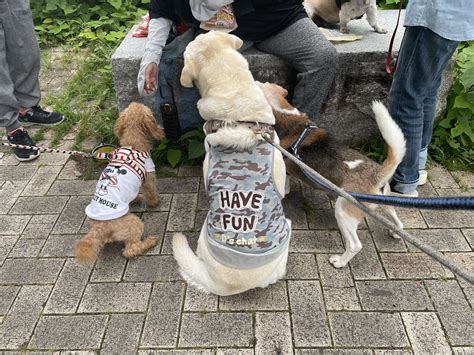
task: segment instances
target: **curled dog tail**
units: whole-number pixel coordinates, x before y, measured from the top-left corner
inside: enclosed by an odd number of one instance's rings
[[[77,261],[81,263],[93,263],[97,258],[104,244],[102,236],[103,234],[103,228],[99,225],[92,225],[90,230],[88,234],[82,239],[76,242],[74,247],[74,251]]]
[[[207,269],[204,263],[194,253],[190,247],[185,236],[181,233],[175,233],[173,236],[172,247],[174,256],[180,268],[180,272],[182,276],[188,283],[205,292],[211,292],[215,293],[216,286],[214,282],[210,277]]]
[[[380,101],[374,101],[372,104],[372,109],[375,115],[375,118],[380,131],[388,147],[388,154],[386,160],[383,162],[382,167],[378,174],[378,180],[380,183],[379,187],[381,188],[387,184],[394,173],[397,167],[404,157],[406,150],[406,142],[402,131],[392,118],[387,109]]]

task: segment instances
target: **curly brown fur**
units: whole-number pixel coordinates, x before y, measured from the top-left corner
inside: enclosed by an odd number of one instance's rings
[[[125,241],[125,249],[123,255],[128,258],[142,254],[157,245],[158,239],[154,237],[148,237],[142,241],[141,239],[144,229],[143,222],[135,215],[129,213],[119,218],[107,221],[90,220],[90,231],[83,239],[76,242],[75,247],[75,254],[78,261],[85,263],[95,261],[103,246],[107,243],[118,241]],[[150,109],[142,104],[132,103],[120,114],[115,125],[115,133],[119,139],[121,146],[131,147],[136,150],[148,152],[152,149],[153,139],[159,140],[165,137],[163,129],[158,126]],[[156,176],[153,172],[146,175],[142,188],[144,199],[147,206],[154,207],[159,204],[159,197],[156,186]]]

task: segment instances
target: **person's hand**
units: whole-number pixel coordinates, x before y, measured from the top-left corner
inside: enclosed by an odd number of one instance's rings
[[[145,79],[144,92],[145,94],[149,94],[154,93],[157,89],[157,84],[158,66],[156,63],[152,63],[147,66],[145,73]]]

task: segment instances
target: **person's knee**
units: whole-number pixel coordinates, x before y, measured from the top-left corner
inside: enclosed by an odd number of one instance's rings
[[[312,56],[311,60],[307,63],[306,68],[308,72],[316,70],[326,70],[331,73],[335,73],[338,62],[338,54],[336,49],[333,45],[329,44],[328,45],[317,48],[315,55]]]

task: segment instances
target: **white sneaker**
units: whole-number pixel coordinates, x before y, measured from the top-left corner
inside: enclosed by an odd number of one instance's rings
[[[403,197],[417,197],[419,196],[418,191],[414,190],[416,191],[409,193],[402,193],[394,191],[392,191],[390,192],[390,196]]]
[[[427,182],[427,180],[428,174],[426,170],[419,170],[419,177],[418,186],[422,186],[426,184]]]

